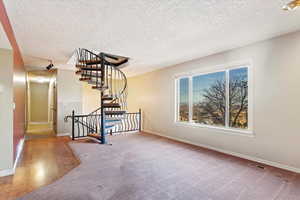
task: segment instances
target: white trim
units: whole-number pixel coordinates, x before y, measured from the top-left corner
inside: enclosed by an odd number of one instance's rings
[[[17,151],[16,158],[14,164],[13,171],[15,172],[17,165],[19,161],[20,156],[23,150],[24,144],[25,139],[23,138],[22,138],[19,143],[17,147]]]
[[[151,134],[156,135],[181,142],[197,146],[212,150],[223,153],[231,155],[248,160],[264,164],[278,168],[286,170],[297,173],[300,173],[300,168],[298,168],[290,166],[276,162],[271,161],[256,157],[243,154],[230,151],[218,148],[203,144],[195,143],[187,140],[174,137],[165,135],[153,131],[147,130],[142,131]]]
[[[253,77],[253,69],[252,71],[253,65],[252,60],[248,60],[244,61],[239,61],[207,68],[203,68],[175,75],[174,77],[175,81],[175,98],[178,100],[175,100],[175,119],[174,123],[182,124],[187,125],[187,123],[190,123],[190,126],[220,129],[230,132],[233,132],[241,134],[250,134],[254,135],[254,124],[253,120],[254,120],[253,114],[254,104],[253,99],[254,93],[253,86],[254,82]],[[193,101],[192,97],[193,85],[192,78],[196,76],[209,74],[218,72],[225,72],[226,90],[226,112],[225,127],[219,127],[210,125],[200,124],[193,123],[192,116],[193,118]],[[248,128],[244,130],[245,129],[237,129],[229,127],[229,101],[228,103],[229,95],[229,72],[235,69],[239,69],[241,68],[247,68],[248,88]],[[178,85],[179,80],[185,78],[189,78],[189,122],[184,122],[179,121],[179,102],[178,98],[179,94],[179,83]]]
[[[173,124],[180,126],[190,127],[195,128],[201,128],[212,129],[219,130],[219,131],[215,133],[230,134],[238,135],[242,136],[255,137],[254,133],[252,131],[248,130],[239,129],[235,128],[230,128],[214,126],[207,125],[203,124],[187,122],[176,122]]]
[[[174,121],[178,121],[179,115],[179,92],[177,92],[177,91],[179,87],[179,79],[174,79],[175,83],[175,94],[174,92],[175,96],[175,116]]]
[[[14,174],[14,169],[6,169],[4,170],[0,170],[0,177],[2,177],[12,175]]]
[[[32,124],[36,125],[47,124],[52,124],[48,122],[39,122],[29,121],[28,123],[29,125]]]
[[[230,106],[229,101],[230,97],[229,93],[230,89],[230,81],[229,70],[226,70],[225,73],[225,88],[226,86],[225,91],[225,127],[229,127],[230,115]]]
[[[24,138],[22,139],[21,139],[18,145],[17,150],[16,159],[15,159],[13,168],[10,169],[0,170],[0,177],[12,175],[15,173],[18,162],[19,162],[20,156],[23,150],[24,144],[24,140],[25,142]]]
[[[247,66],[253,66],[253,62],[252,59],[245,59],[247,60],[242,60],[238,61],[230,62],[227,63],[214,65],[203,67],[198,68],[193,70],[189,70],[187,73],[186,71],[184,72],[178,73],[174,75],[173,76],[174,79],[182,78],[192,76],[203,74],[205,74],[217,72],[224,71],[228,69],[232,69],[239,68],[244,65]]]
[[[189,80],[189,84],[188,88],[189,86],[188,92],[189,96],[188,101],[189,105],[188,103],[189,109],[189,122],[190,124],[193,120],[192,121],[193,117],[193,78],[191,75],[188,80]]]
[[[59,133],[55,136],[59,137],[64,136],[71,136],[71,134],[69,133]]]

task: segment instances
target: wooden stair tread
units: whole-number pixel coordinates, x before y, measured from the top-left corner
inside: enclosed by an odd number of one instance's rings
[[[101,73],[96,74],[98,73],[91,73],[93,74],[89,73],[81,73],[80,72],[81,76],[86,77],[95,78],[99,78],[100,80],[101,76]]]
[[[80,64],[76,64],[75,67],[78,68],[83,68],[87,66]]]
[[[77,74],[77,75],[83,73],[83,71],[79,70],[74,73]]]
[[[128,58],[124,57],[121,58],[121,57],[117,59],[116,60],[108,57],[107,56],[104,60],[104,64],[108,64],[111,65],[116,66],[116,67],[121,65],[127,62],[128,62]],[[83,60],[82,60],[77,61],[86,65],[97,65],[101,64],[101,59],[97,58],[99,59]]]
[[[87,65],[92,65],[101,64],[101,59],[92,59],[88,60],[79,60],[80,63],[83,63]]]
[[[126,113],[126,111],[105,111],[103,112],[107,115],[122,115]]]
[[[120,104],[118,103],[103,103],[103,107],[106,108],[120,108]]]
[[[79,78],[79,81],[90,81],[92,79],[89,77],[82,77],[84,78]]]
[[[92,89],[108,89],[108,87],[106,86],[103,87],[99,86],[92,86]]]
[[[107,100],[113,100],[113,97],[109,96],[104,96],[103,95],[102,100],[106,101]]]
[[[79,69],[82,69],[80,70],[87,71],[101,71],[101,68],[91,67],[83,67]]]
[[[95,138],[99,140],[101,139],[101,136],[99,134],[95,133],[90,133],[86,135],[89,137]]]

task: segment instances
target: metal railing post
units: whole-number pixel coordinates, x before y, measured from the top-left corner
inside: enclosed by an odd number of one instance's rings
[[[75,136],[75,132],[74,134],[75,130],[75,112],[73,109],[72,114],[72,140],[74,140]]]
[[[142,124],[141,119],[142,121],[142,116],[141,109],[139,109],[139,132],[143,131],[142,130]]]
[[[103,90],[102,90],[105,84],[104,80],[105,76],[105,72],[104,57],[103,53],[100,54],[101,60],[101,116],[100,114],[101,120],[100,129],[101,139],[101,143],[104,144],[105,144],[106,140],[105,142],[105,118],[104,120],[105,114],[104,116],[103,97],[104,95]]]

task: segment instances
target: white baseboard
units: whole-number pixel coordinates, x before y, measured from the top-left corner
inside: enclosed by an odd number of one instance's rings
[[[0,177],[12,175],[14,174],[18,163],[20,158],[21,152],[22,154],[25,139],[23,139],[25,138],[21,139],[17,147],[17,150],[16,159],[15,159],[13,168],[11,169],[0,170]]]
[[[60,137],[63,136],[70,136],[70,133],[58,133],[56,136]]]
[[[25,139],[23,138],[22,138],[19,143],[17,147],[17,150],[16,159],[15,159],[13,171],[15,172],[15,170],[19,161],[20,156],[23,150],[24,144]]]
[[[149,133],[155,135],[156,135],[167,138],[185,143],[191,144],[197,146],[212,150],[223,153],[231,155],[245,159],[260,163],[279,168],[297,173],[300,173],[300,168],[298,168],[290,166],[275,162],[247,155],[226,150],[213,147],[209,145],[195,143],[190,141],[174,137],[165,135],[149,130],[143,130],[143,132]]]
[[[53,122],[28,122],[29,125],[43,125],[50,124]]]
[[[6,169],[4,170],[0,170],[0,177],[2,177],[12,175],[14,174],[14,169]]]

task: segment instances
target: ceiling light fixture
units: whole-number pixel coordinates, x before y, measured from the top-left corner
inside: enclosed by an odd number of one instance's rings
[[[45,68],[48,70],[49,70],[55,66],[53,65],[51,60],[50,59],[50,64]]]
[[[293,10],[299,7],[300,5],[300,0],[294,0],[292,1],[284,6],[283,5],[283,10],[284,10],[288,11]]]

